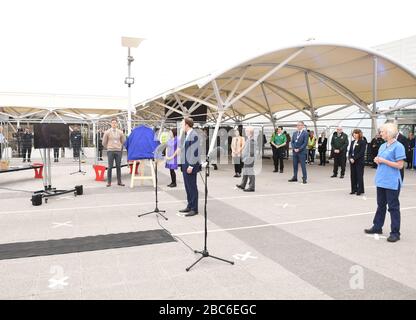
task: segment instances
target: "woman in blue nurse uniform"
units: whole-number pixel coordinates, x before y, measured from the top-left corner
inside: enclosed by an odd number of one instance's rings
[[[378,166],[375,178],[375,182],[377,189],[377,210],[373,222],[373,226],[369,229],[365,229],[365,233],[370,234],[382,234],[382,229],[385,220],[387,204],[391,219],[391,231],[390,235],[386,240],[390,242],[397,242],[400,238],[400,206],[399,197],[402,180],[400,173],[400,169],[404,167],[404,161],[406,158],[406,154],[404,146],[396,140],[398,130],[396,125],[392,123],[386,123],[381,128],[381,136],[386,141],[380,148],[377,157],[373,160]]]

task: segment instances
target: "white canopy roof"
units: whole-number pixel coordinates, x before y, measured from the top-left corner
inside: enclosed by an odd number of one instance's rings
[[[183,106],[188,100],[193,102],[190,112],[194,111],[201,104],[208,106],[210,116],[214,118],[222,110],[226,117],[242,121],[250,114],[263,114],[271,120],[275,112],[292,109],[305,114],[313,120],[318,120],[316,109],[331,105],[356,106],[373,117],[377,117],[377,110],[372,107],[373,102],[397,99],[416,99],[416,74],[407,67],[380,53],[372,50],[344,45],[309,43],[273,51],[246,61],[220,73],[210,75],[170,90],[136,105],[138,111],[165,109],[170,109],[169,114],[175,111],[185,115],[189,113]]]

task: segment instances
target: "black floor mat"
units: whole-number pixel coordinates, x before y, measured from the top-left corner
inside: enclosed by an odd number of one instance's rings
[[[163,243],[176,241],[173,237],[163,230],[149,230],[144,231],[125,233],[102,235],[65,239],[16,243],[0,244],[0,260],[42,256],[73,253],[78,252],[93,251],[138,246]]]

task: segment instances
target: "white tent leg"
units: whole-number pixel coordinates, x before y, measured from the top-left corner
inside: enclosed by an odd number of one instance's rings
[[[378,87],[377,89],[378,64],[378,60],[376,56],[374,56],[373,59],[373,102],[371,118],[371,138],[375,137],[377,130],[377,110],[378,112],[377,103],[377,93]]]

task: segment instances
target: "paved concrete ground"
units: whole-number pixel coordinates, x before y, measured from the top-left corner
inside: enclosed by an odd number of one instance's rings
[[[188,272],[184,270],[199,257],[180,241],[168,243],[127,248],[8,260],[0,260],[0,299],[416,299],[416,200],[415,196],[416,176],[415,171],[406,171],[405,185],[401,193],[402,223],[402,240],[394,244],[386,243],[391,219],[387,218],[383,236],[378,238],[366,236],[362,229],[370,227],[376,206],[373,179],[375,170],[366,167],[365,178],[366,192],[364,197],[350,196],[349,171],[344,180],[330,178],[332,166],[320,167],[316,165],[308,167],[309,177],[307,185],[286,182],[291,176],[291,162],[287,160],[285,174],[273,173],[270,160],[264,160],[262,172],[257,176],[256,193],[246,193],[234,187],[240,180],[233,177],[232,165],[220,165],[219,171],[213,171],[209,180],[208,225],[209,230],[208,247],[211,254],[235,261],[234,266],[209,258],[205,259]],[[72,194],[53,199],[39,207],[33,207],[30,202],[31,191],[43,188],[41,181],[33,179],[33,171],[25,171],[0,175],[0,244],[128,232],[161,228],[155,215],[137,218],[137,214],[154,209],[154,191],[148,182],[133,189],[114,186],[107,189],[104,182],[95,182],[91,164],[83,165],[88,175],[69,175],[77,169],[77,164],[68,161],[53,167],[53,186],[65,189],[81,183],[84,187],[84,195],[75,198]],[[203,182],[198,178],[200,193],[200,215],[188,218],[177,215],[177,211],[186,205],[182,176],[176,189],[164,187],[170,182],[168,172],[160,165],[160,208],[167,210],[168,221],[160,220],[162,225],[195,249],[203,249]],[[129,184],[128,169],[123,168],[124,183]]]

